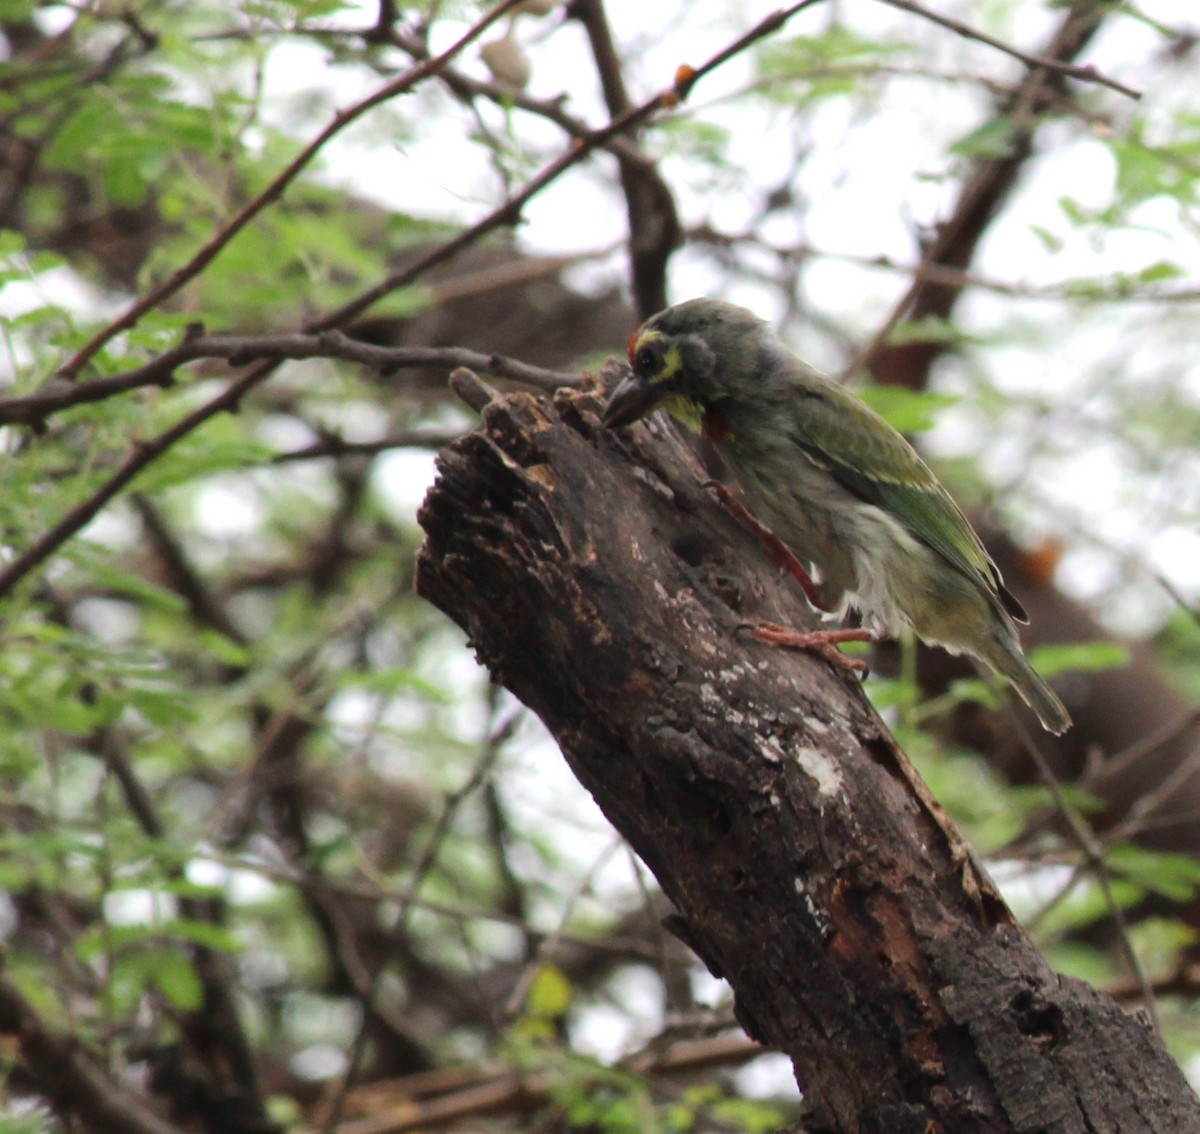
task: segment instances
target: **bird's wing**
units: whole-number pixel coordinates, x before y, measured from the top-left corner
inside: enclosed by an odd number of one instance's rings
[[[879,506],[956,568],[986,588],[1012,617],[1024,621],[1026,616],[1019,603],[1004,586],[1000,574],[962,512],[907,441],[877,413],[836,384],[822,378],[819,385],[801,384],[796,405],[797,439],[811,458],[827,467],[839,483],[866,502]]]

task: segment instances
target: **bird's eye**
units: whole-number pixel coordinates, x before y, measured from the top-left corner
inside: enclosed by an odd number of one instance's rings
[[[661,368],[663,357],[663,350],[661,344],[654,342],[642,346],[636,353],[634,360],[634,369],[640,374],[647,377],[654,375]]]

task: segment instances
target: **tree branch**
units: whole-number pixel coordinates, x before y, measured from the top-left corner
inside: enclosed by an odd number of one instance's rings
[[[592,151],[657,113],[677,106],[700,79],[759,40],[781,28],[792,15],[820,0],[803,0],[765,18],[737,40],[712,56],[699,67],[680,66],[671,86],[577,142],[526,184],[516,195],[476,223],[306,328],[310,332],[326,332],[344,324],[393,290],[411,283],[503,224],[515,222],[524,204]],[[236,379],[220,394],[149,441],[136,444],[109,478],[0,572],[0,597],[9,592],[19,581],[38,567],[118,495],[140,472],[179,441],[212,417],[235,409],[243,397],[270,377],[277,363],[275,357]],[[62,374],[71,377],[116,333],[135,322],[151,306],[141,301],[96,335],[65,367]],[[506,10],[508,0],[497,11]]]
[[[180,1129],[157,1115],[138,1097],[119,1088],[110,1081],[74,1035],[56,1030],[47,1024],[9,981],[0,977],[0,1033],[17,1039],[16,1058],[31,1074],[39,1090],[65,1114],[77,1116],[88,1130],[103,1134],[181,1134]]]
[[[1064,77],[1106,86],[1134,100],[1140,100],[1142,96],[1140,92],[1104,75],[1091,65],[1079,65],[1057,58],[1028,54],[965,23],[932,10],[911,0],[882,0],[891,6],[920,16],[954,32],[959,36],[979,42],[996,49],[1020,61],[1028,67],[1050,71]]]
[[[281,195],[330,139],[369,110],[410,90],[460,52],[520,0],[502,0],[497,6],[474,24],[453,44],[438,56],[418,64],[346,110],[338,112],[326,127],[270,183],[204,244],[187,263],[94,335],[60,370],[62,378],[73,379],[104,345],[121,332],[134,326],[145,314],[158,306],[201,272],[253,218]]]
[[[915,270],[911,283],[871,340],[859,353],[847,372],[870,370],[878,381],[920,390],[925,387],[931,366],[945,348],[945,343],[916,342],[888,344],[890,333],[902,319],[948,318],[962,292],[962,286],[936,281],[933,268],[965,269],[971,262],[980,241],[1003,206],[1033,151],[1033,139],[1044,105],[1062,84],[1062,69],[1092,41],[1108,10],[1087,0],[1077,0],[1065,12],[1044,52],[1037,57],[1044,63],[1032,69],[1008,97],[997,104],[994,118],[1009,120],[1011,131],[1006,154],[981,158],[972,165],[950,217],[940,223]]]
[[[679,243],[681,227],[673,197],[667,184],[655,166],[647,160],[635,161],[617,153],[622,188],[626,203],[629,227],[629,247],[631,287],[639,314],[644,320],[667,305],[666,270],[669,257]],[[607,108],[614,118],[626,112],[632,104],[623,80],[620,58],[605,13],[602,0],[579,0],[572,9],[586,31],[599,74]]]
[[[176,369],[188,363],[204,359],[223,359],[236,367],[267,358],[273,363],[286,359],[330,358],[360,363],[386,375],[407,368],[465,366],[549,392],[563,386],[577,385],[579,376],[539,368],[499,355],[454,348],[386,347],[348,337],[334,330],[316,334],[289,334],[254,336],[193,335],[146,364],[121,373],[84,382],[52,381],[31,395],[0,397],[0,424],[22,424],[40,428],[51,415],[77,406],[100,401],[140,388],[174,385]]]
[[[457,620],[492,673],[543,718],[579,779],[652,870],[679,912],[670,925],[736,993],[738,1019],[750,1035],[792,1058],[814,1131],[1092,1131],[1181,1131],[1198,1128],[1200,1108],[1175,1063],[1142,1025],[1085,984],[1054,975],[1015,922],[984,872],[853,682],[813,656],[772,651],[736,629],[747,620],[803,621],[810,618],[758,546],[705,492],[695,459],[672,435],[641,425],[615,435],[598,428],[599,396],[565,390],[551,403],[526,394],[494,399],[485,409],[482,430],[450,446],[420,517],[428,537],[418,561],[418,591]]]

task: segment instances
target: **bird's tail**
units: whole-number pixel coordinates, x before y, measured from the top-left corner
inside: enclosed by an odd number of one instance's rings
[[[993,656],[986,659],[996,670],[1010,681],[1019,695],[1034,712],[1045,729],[1057,736],[1065,732],[1073,725],[1070,716],[1058,696],[1043,678],[1035,671],[1014,640],[1011,644],[1004,640],[1000,640]]]

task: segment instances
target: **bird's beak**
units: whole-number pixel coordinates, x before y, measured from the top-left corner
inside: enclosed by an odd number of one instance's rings
[[[635,374],[631,374],[620,383],[609,399],[602,418],[602,425],[608,429],[630,424],[642,418],[652,411],[666,394],[660,385],[649,381]]]

